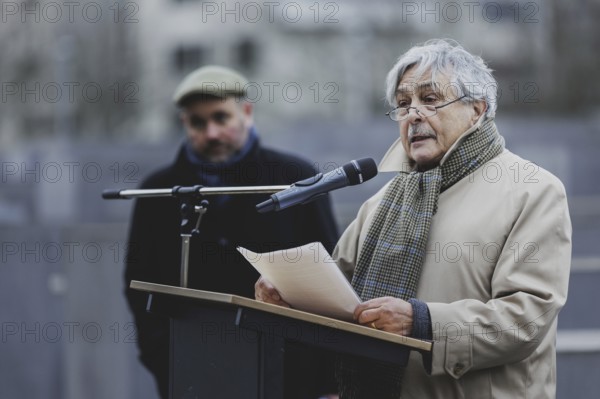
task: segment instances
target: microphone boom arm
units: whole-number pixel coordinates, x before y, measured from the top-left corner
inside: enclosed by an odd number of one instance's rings
[[[141,198],[168,197],[172,196],[179,197],[186,195],[210,195],[253,194],[275,193],[289,188],[289,185],[280,185],[276,186],[250,186],[228,187],[212,187],[194,186],[186,187],[176,186],[172,188],[158,189],[108,189],[103,191],[102,195],[103,199],[124,199]]]
[[[251,186],[229,187],[220,187],[210,188],[197,185],[188,187],[176,186],[170,189],[108,189],[103,191],[102,196],[105,199],[122,199],[168,197],[177,197],[180,201],[180,206],[181,222],[180,227],[181,245],[180,286],[186,288],[188,285],[188,274],[189,264],[190,242],[192,235],[199,235],[199,225],[203,214],[207,211],[208,201],[202,200],[199,206],[194,204],[204,196],[209,195],[253,194],[274,193],[290,188],[286,185],[278,186]],[[195,216],[196,222],[193,221]]]

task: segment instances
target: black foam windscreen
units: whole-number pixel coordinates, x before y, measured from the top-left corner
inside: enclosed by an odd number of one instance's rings
[[[355,185],[360,184],[376,176],[378,172],[376,162],[371,158],[363,158],[358,160],[354,160],[342,166],[343,169],[348,179],[350,185]]]

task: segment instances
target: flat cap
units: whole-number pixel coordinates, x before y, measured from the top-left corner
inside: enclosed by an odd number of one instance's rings
[[[201,94],[224,98],[231,96],[245,96],[248,81],[244,76],[233,70],[225,67],[212,65],[202,67],[192,72],[184,78],[175,91],[173,99],[177,105],[181,105],[183,99],[191,95]]]

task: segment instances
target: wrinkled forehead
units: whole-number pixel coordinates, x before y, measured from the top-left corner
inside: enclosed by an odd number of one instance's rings
[[[440,72],[432,74],[431,70],[420,71],[418,67],[412,66],[402,75],[395,92],[396,97],[403,96],[419,95],[425,92],[433,92],[444,97],[456,94],[457,84],[453,84],[449,74]]]

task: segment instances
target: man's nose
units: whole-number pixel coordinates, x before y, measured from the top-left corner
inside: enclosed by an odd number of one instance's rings
[[[218,124],[211,120],[210,119],[207,123],[205,133],[208,139],[216,139],[219,137],[220,131]]]
[[[408,114],[407,121],[411,124],[413,124],[422,122],[422,115],[418,112],[416,108],[412,107],[408,109]]]

